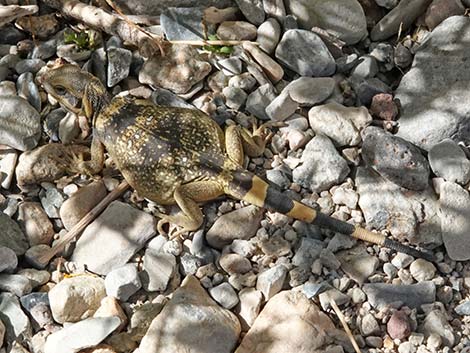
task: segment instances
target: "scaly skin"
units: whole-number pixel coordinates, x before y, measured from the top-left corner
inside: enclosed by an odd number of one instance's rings
[[[110,98],[106,90],[97,78],[73,65],[64,65],[46,73],[42,79],[43,87],[68,109],[77,112],[67,101],[63,94],[67,92],[82,100],[82,110],[88,118],[92,120],[93,134],[91,149],[91,160],[85,162],[81,156],[71,156],[69,169],[74,172],[90,174],[98,173],[102,169],[105,148],[129,184],[143,197],[164,205],[177,204],[182,211],[174,216],[160,215],[159,231],[164,223],[170,222],[182,227],[174,236],[198,229],[204,220],[198,203],[212,200],[224,194],[270,210],[280,212],[296,219],[317,224],[323,227],[367,241],[431,260],[432,254],[421,252],[388,239],[381,235],[319,213],[313,209],[286,196],[279,189],[244,169],[242,165],[245,153],[251,157],[262,155],[266,142],[272,137],[266,124],[251,131],[235,126],[228,127],[225,132],[207,115],[197,110],[157,106],[150,101],[127,97]]]

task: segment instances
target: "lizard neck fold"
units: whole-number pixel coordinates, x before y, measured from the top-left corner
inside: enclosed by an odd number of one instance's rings
[[[103,110],[106,107],[110,104],[111,98],[106,89],[101,83],[98,79],[93,79],[87,84],[84,95],[82,104],[85,114],[88,118],[92,120],[92,125],[95,126],[96,119]]]

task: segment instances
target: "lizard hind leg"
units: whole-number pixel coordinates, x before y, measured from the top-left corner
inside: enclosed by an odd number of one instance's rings
[[[157,225],[157,230],[164,235],[163,225],[167,223],[172,223],[180,227],[180,229],[170,235],[171,240],[172,239],[176,238],[187,232],[196,230],[203,224],[203,215],[198,203],[208,201],[216,198],[220,196],[224,193],[223,188],[220,184],[213,181],[196,181],[178,186],[175,190],[173,196],[181,211],[174,215],[170,215],[156,214],[161,217]]]

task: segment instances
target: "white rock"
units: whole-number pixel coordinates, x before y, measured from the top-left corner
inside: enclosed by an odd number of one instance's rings
[[[257,280],[256,289],[262,292],[266,301],[268,300],[276,294],[281,290],[288,271],[284,265],[277,265],[265,271],[260,273]]]
[[[209,289],[209,293],[213,299],[223,307],[227,309],[231,309],[237,305],[239,301],[239,299],[235,291],[231,285],[227,281]]]
[[[242,328],[243,331],[248,330],[253,324],[255,320],[259,314],[263,300],[263,294],[259,291],[254,288],[243,288],[239,293],[240,304],[238,306],[235,311],[239,317]]]

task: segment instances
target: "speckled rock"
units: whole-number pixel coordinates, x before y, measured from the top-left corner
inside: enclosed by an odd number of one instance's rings
[[[55,233],[52,224],[40,203],[36,202],[24,202],[19,205],[18,212],[18,221],[28,240],[30,246],[41,244],[50,244]]]
[[[377,127],[367,127],[362,134],[363,139],[362,152],[362,156],[367,165],[370,166],[380,174],[396,184],[411,190],[422,190],[429,186],[429,176],[430,168],[427,160],[416,146],[401,138],[395,136]]]
[[[0,273],[4,272],[7,273],[13,272],[16,268],[18,264],[18,260],[17,256],[13,250],[8,247],[2,246],[0,246]]]
[[[16,255],[23,255],[29,247],[27,240],[24,234],[16,222],[3,212],[0,212],[0,229],[2,229],[2,232],[0,232],[0,246],[3,246],[9,248],[14,251]]]
[[[201,286],[195,277],[189,276],[183,281],[182,285],[173,293],[172,297],[160,313],[156,316],[142,340],[139,347],[139,353],[168,353],[188,351],[195,353],[205,353],[209,352],[230,353],[235,347],[241,330],[239,321],[234,314],[216,304]]]

